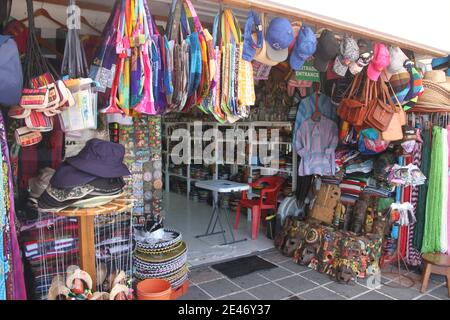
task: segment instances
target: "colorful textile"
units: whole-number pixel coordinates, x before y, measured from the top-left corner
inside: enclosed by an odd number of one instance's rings
[[[338,143],[338,128],[336,123],[322,115],[319,121],[314,121],[311,119],[304,121],[297,132],[295,147],[298,154],[301,158],[298,174],[300,176],[315,174],[324,175],[335,175],[335,150]]]
[[[443,170],[443,141],[442,128],[435,126],[433,129],[433,139],[429,180],[429,191],[427,196],[424,235],[421,251],[422,253],[435,252],[441,251],[441,244],[440,240],[441,236],[441,232],[443,197]]]
[[[446,253],[448,250],[447,222],[448,206],[448,194],[449,178],[448,174],[449,162],[448,133],[445,127],[442,131],[442,141],[443,151],[442,160],[443,158],[442,167],[442,186],[443,190],[442,205],[441,219],[440,242],[440,249],[441,253]]]
[[[2,157],[3,163],[2,162],[3,175],[1,176],[3,185],[3,196],[0,200],[0,202],[4,203],[5,211],[8,216],[9,224],[9,232],[7,232],[6,242],[6,248],[9,258],[9,272],[4,273],[0,273],[0,284],[2,281],[2,277],[5,277],[6,283],[6,299],[22,300],[26,300],[26,293],[23,275],[23,268],[17,238],[15,221],[14,198],[14,189],[12,183],[12,174],[10,165],[9,152],[6,137],[6,133],[4,120],[2,115],[0,112],[0,140]],[[3,258],[0,254],[0,265]],[[5,233],[3,231],[1,237],[3,237]],[[1,226],[0,229],[5,230]]]
[[[415,266],[421,265],[422,260],[420,252],[414,246],[414,237],[417,224],[417,214],[419,203],[419,186],[411,186],[411,195],[408,201],[412,204],[413,208],[413,214],[416,218],[416,223],[411,223],[408,227],[408,236],[407,255],[406,257],[408,264]],[[416,135],[417,133],[417,140],[412,155],[412,164],[416,165],[421,168],[422,158],[423,141],[422,141],[420,129],[418,129]]]
[[[420,251],[422,247],[425,223],[426,205],[427,194],[428,194],[429,181],[426,181],[424,185],[419,186],[419,196],[417,209],[416,214],[416,220],[417,220],[415,228],[413,243],[414,248]],[[420,167],[422,172],[425,176],[429,177],[431,160],[431,131],[427,129],[423,131],[422,136],[423,143],[422,148],[422,162]]]

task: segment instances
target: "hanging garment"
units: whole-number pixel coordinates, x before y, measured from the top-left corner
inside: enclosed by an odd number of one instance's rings
[[[323,175],[335,175],[335,150],[338,143],[338,128],[335,122],[322,115],[319,121],[315,121],[311,119],[306,120],[300,127],[296,134],[296,141],[295,145],[296,151],[301,158],[298,174],[300,176],[316,174]]]
[[[311,95],[301,100],[300,104],[298,106],[294,129],[295,133],[299,129],[303,122],[310,118],[313,114],[315,110],[316,100],[316,94],[312,93]],[[331,99],[324,94],[319,95],[318,107],[321,114],[334,121],[337,123],[338,117],[336,111],[336,107],[332,104]],[[294,133],[293,137],[293,142],[295,146],[296,135]]]
[[[6,296],[8,299],[21,300],[26,300],[26,293],[23,275],[23,267],[17,237],[16,231],[14,203],[14,189],[12,183],[12,174],[10,165],[9,152],[6,138],[6,134],[3,116],[0,112],[0,137],[1,151],[3,159],[2,167],[3,171],[2,179],[3,185],[3,197],[0,201],[3,201],[5,205],[5,211],[8,216],[9,222],[9,233],[6,247],[10,257],[10,262],[9,274],[6,285]],[[1,286],[1,280],[7,273],[0,272],[0,288]],[[2,257],[0,253],[0,265],[2,262]]]
[[[433,252],[439,252],[441,249],[441,241],[440,243],[441,233],[442,214],[443,185],[442,173],[443,165],[443,139],[442,128],[435,126],[433,129],[433,134],[429,183],[426,205],[424,236],[421,251],[422,253]]]
[[[416,266],[420,265],[422,261],[420,252],[415,248],[413,244],[414,240],[414,236],[417,229],[417,221],[409,225],[408,230],[408,238],[407,257],[407,261],[409,265]],[[412,154],[412,164],[413,164],[421,168],[422,158],[423,141],[422,141],[420,129],[418,129],[416,133],[417,137],[417,141]],[[409,200],[413,207],[413,214],[417,220],[417,215],[419,203],[419,192],[420,186],[411,186],[411,196]]]
[[[447,252],[449,251],[450,245],[450,194],[448,195],[447,210]],[[450,134],[447,134],[447,145],[450,150]],[[450,172],[450,151],[449,154],[448,163],[449,167],[447,172]],[[450,174],[448,177],[448,183],[450,186]],[[450,125],[448,125],[447,128],[447,133],[449,129],[450,131]]]
[[[448,133],[447,128],[443,128],[442,131],[443,155],[443,160],[442,164],[443,166],[442,170],[443,190],[441,219],[440,240],[441,253],[446,253],[448,250],[447,222],[448,206],[448,194],[449,178],[448,174],[449,160]]]
[[[413,243],[414,248],[419,251],[421,250],[422,246],[425,222],[426,202],[429,182],[428,178],[424,185],[419,186],[419,193],[418,204],[416,214],[416,221]],[[422,147],[422,162],[420,167],[422,172],[425,176],[429,177],[430,168],[431,160],[431,130],[427,129],[422,132],[422,138],[423,142]]]

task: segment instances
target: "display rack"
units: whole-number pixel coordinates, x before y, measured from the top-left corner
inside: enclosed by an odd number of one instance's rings
[[[93,288],[97,286],[96,279],[97,271],[96,273],[95,239],[95,224],[94,220],[96,216],[121,213],[129,211],[133,208],[134,199],[130,199],[121,197],[107,204],[93,208],[69,208],[56,213],[57,215],[65,217],[77,217],[78,221],[79,248],[80,256],[80,268],[85,271],[91,276],[93,283]]]
[[[249,178],[247,182],[252,182],[252,177],[255,170],[263,170],[266,175],[273,175],[279,173],[284,174],[290,177],[292,185],[292,190],[295,191],[297,179],[297,156],[291,141],[287,141],[271,142],[273,141],[262,142],[269,144],[271,148],[277,144],[286,151],[292,153],[292,165],[290,169],[285,168],[273,169],[267,167],[259,166],[253,160],[256,146],[263,143],[256,141],[256,137],[251,136],[245,138],[244,142],[247,144],[245,156],[245,164],[236,164],[235,161],[227,162],[226,160],[218,161],[217,154],[213,165],[214,166],[212,179],[219,179],[220,175],[220,165],[230,165],[232,174],[237,174],[239,171],[239,167],[244,167],[249,169]],[[192,158],[190,163],[183,165],[185,174],[171,172],[170,167],[171,160],[170,157],[171,147],[170,132],[176,128],[182,128],[188,130],[191,134],[190,138],[192,147],[193,142],[200,138],[193,136],[194,122],[163,122],[163,155],[165,163],[164,167],[165,183],[165,192],[171,192],[170,183],[172,177],[185,180],[186,186],[186,194],[188,198],[193,184],[199,180],[191,177],[192,162],[196,159]],[[255,122],[241,122],[233,124],[221,124],[214,122],[202,122],[203,128],[211,128],[223,131],[224,129],[241,130],[262,129],[283,128],[287,128],[292,131],[293,129],[293,124],[287,121],[283,122],[253,121]],[[226,138],[221,140],[215,140],[216,144],[216,151],[219,142],[227,142]],[[243,142],[235,136],[233,142]],[[202,141],[208,145],[212,141]]]

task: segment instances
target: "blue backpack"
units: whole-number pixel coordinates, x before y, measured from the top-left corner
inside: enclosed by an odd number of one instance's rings
[[[15,41],[9,36],[0,35],[0,105],[10,106],[19,104],[21,96],[23,81],[22,67],[20,61],[19,53]]]

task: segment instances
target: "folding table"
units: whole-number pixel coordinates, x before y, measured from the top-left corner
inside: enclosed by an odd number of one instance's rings
[[[227,213],[225,211],[225,216],[228,227],[232,240],[233,241],[228,242],[225,234],[226,230],[224,229],[221,217],[221,211],[218,198],[219,193],[228,193],[246,191],[250,189],[249,184],[237,183],[232,181],[224,180],[210,180],[206,181],[199,181],[194,185],[198,188],[209,190],[213,192],[213,209],[209,223],[206,231],[204,234],[196,236],[196,238],[200,238],[218,234],[222,234],[224,239],[223,245],[227,245],[239,242],[246,241],[246,238],[238,240],[235,239],[234,232]],[[216,232],[215,230],[218,223],[220,229]]]

